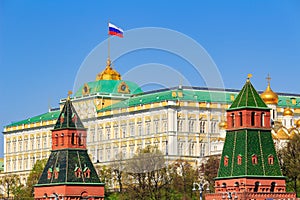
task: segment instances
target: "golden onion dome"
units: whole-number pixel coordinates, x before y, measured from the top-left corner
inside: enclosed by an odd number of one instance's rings
[[[222,129],[226,129],[227,127],[227,122],[223,120],[219,123],[219,128]]]
[[[268,85],[265,91],[260,95],[263,100],[266,104],[278,104],[278,95],[272,91],[271,86],[270,88],[270,83],[268,83]]]
[[[300,119],[298,119],[295,124],[296,124],[296,127],[299,128],[300,128]]]
[[[111,61],[108,57],[107,62],[107,64],[105,70],[100,73],[98,73],[96,77],[96,81],[103,80],[121,80],[121,75],[115,70],[111,67]]]
[[[284,109],[283,116],[293,116],[294,114],[292,110],[288,107]]]
[[[282,129],[280,129],[277,133],[276,135],[278,139],[282,140],[286,140],[290,139],[289,134],[287,133]]]

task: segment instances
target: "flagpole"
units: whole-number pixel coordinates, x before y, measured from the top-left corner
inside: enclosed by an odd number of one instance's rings
[[[110,60],[110,35],[108,31],[108,59]],[[109,20],[108,22],[108,29],[109,31]]]

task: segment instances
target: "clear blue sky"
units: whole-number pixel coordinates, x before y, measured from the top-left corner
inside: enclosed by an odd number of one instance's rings
[[[188,1],[164,1],[160,0],[142,1],[96,1],[46,0],[42,1],[32,0],[0,0],[0,47],[1,85],[0,122],[1,128],[9,123],[47,112],[48,106],[57,107],[60,99],[66,97],[67,91],[73,88],[74,80],[81,64],[87,55],[101,42],[107,38],[107,24],[108,20],[120,26],[126,31],[134,28],[149,27],[162,27],[178,31],[194,39],[206,49],[220,70],[226,88],[240,89],[243,84],[248,73],[253,73],[253,85],[259,90],[264,90],[266,86],[265,76],[270,72],[273,91],[282,92],[300,93],[299,81],[300,65],[300,1],[265,0],[239,1],[194,0]],[[149,51],[145,57],[142,52],[122,57],[116,67],[120,72],[128,70],[133,67],[132,60],[141,60],[138,64],[154,62],[171,65],[177,60],[164,53]],[[0,139],[0,157],[3,157],[3,135]],[[196,86],[204,86],[202,81],[193,80],[192,84]],[[194,79],[191,71],[190,78]],[[98,64],[104,67],[105,63]]]

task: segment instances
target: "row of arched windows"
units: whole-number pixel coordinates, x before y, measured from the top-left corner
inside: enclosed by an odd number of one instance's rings
[[[236,120],[236,116],[235,113],[233,113],[229,116],[231,116],[231,126],[234,127],[242,126],[244,125],[243,122],[243,114],[242,112],[238,112],[238,113],[237,117],[238,115],[239,120]],[[253,126],[257,126],[259,125],[255,123],[257,123],[256,120],[257,113],[253,111],[252,113],[251,111],[250,118],[250,125]],[[265,113],[263,112],[261,113],[260,114],[260,126],[263,127],[265,126]]]
[[[82,140],[82,133],[77,134],[73,133],[71,135],[71,144],[73,145],[77,145],[77,144],[81,146],[83,145]],[[64,133],[59,134],[55,134],[54,143],[55,147],[56,146],[60,145],[63,146],[65,142]]]
[[[253,154],[251,160],[253,165],[259,164],[258,163],[258,159],[257,155]],[[269,165],[273,165],[274,163],[274,157],[273,155],[269,155],[268,158],[268,163]],[[238,155],[237,158],[237,164],[240,165],[242,164],[243,159],[242,155]],[[226,156],[224,158],[224,166],[228,166],[229,158],[230,157]]]
[[[271,191],[269,192],[274,192],[275,190],[276,182],[272,182],[270,186],[270,188],[261,188],[261,191],[263,192],[267,191],[265,192]],[[251,190],[253,189],[254,192],[258,192],[259,190],[259,188],[261,184],[258,180],[256,183],[255,181],[254,188],[250,189]],[[239,187],[240,183],[239,185],[239,182],[235,182],[234,185],[235,187]],[[227,187],[227,184],[226,183],[222,183],[222,187],[225,188]]]

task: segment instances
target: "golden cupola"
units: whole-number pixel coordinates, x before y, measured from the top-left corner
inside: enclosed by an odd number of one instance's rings
[[[300,128],[300,119],[298,119],[295,124],[296,124],[296,127],[299,128]]]
[[[283,116],[293,116],[294,114],[292,110],[288,107],[286,108],[285,108],[283,112]]]
[[[265,91],[260,95],[263,100],[266,104],[276,104],[277,106],[278,102],[278,95],[274,92],[272,90],[270,86],[270,79],[271,79],[268,75],[267,79],[268,81],[268,85]]]
[[[219,128],[222,129],[227,129],[227,122],[224,120],[222,120],[219,124]]]
[[[121,80],[121,75],[115,70],[111,67],[111,61],[109,57],[107,60],[107,64],[105,69],[101,72],[97,74],[96,79],[96,81],[103,80]]]

